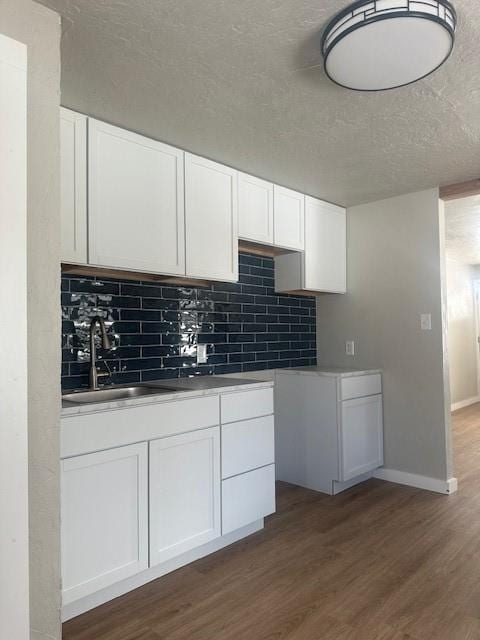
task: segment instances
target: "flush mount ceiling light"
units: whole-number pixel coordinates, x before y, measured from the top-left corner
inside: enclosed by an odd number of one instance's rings
[[[321,44],[325,71],[330,79],[341,86],[354,90],[375,91],[397,88],[414,82],[432,73],[448,58],[453,48],[456,23],[455,8],[446,0],[359,0],[338,13],[328,24],[324,31]]]

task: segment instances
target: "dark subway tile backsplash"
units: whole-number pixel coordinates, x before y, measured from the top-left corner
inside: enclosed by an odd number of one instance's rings
[[[88,372],[89,354],[88,337],[90,318],[99,314],[105,320],[112,343],[112,350],[98,350],[98,366],[110,372],[109,382],[117,384],[170,378],[254,371],[261,369],[316,365],[316,335],[315,298],[277,294],[274,290],[274,259],[241,253],[239,257],[239,283],[215,283],[205,287],[161,286],[147,282],[134,282],[67,275],[62,275],[62,389],[72,389],[88,386]],[[196,365],[197,344],[207,344],[207,363]]]

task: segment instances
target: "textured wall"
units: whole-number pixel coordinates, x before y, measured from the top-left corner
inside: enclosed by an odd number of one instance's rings
[[[313,365],[316,361],[316,342],[315,301],[313,297],[279,295],[274,292],[274,260],[240,253],[239,262],[239,283],[215,283],[205,287],[176,287],[129,281],[76,278],[71,276],[62,276],[63,357],[62,384],[64,389],[88,386],[89,352],[88,342],[90,318],[99,314],[105,319],[113,346],[110,351],[97,351],[106,364],[98,365],[113,372],[107,382],[122,383],[189,376],[246,372],[283,367]],[[196,366],[197,344],[207,344],[207,363]]]
[[[60,638],[59,610],[60,601],[59,554],[59,388],[60,360],[58,346],[60,335],[60,325],[58,295],[59,285],[59,123],[58,114],[60,79],[60,22],[56,14],[29,0],[0,0],[0,31],[28,45],[28,173],[27,177],[28,199],[27,223],[28,317],[29,451],[30,585],[31,639],[36,640],[56,640]]]
[[[112,0],[97,2],[82,0],[41,0],[64,15],[62,43],[62,100],[64,105],[164,141],[284,185],[339,204],[351,205],[478,177],[478,142],[480,135],[480,94],[477,83],[480,42],[478,35],[478,0],[454,0],[459,16],[458,35],[451,58],[434,74],[412,85],[397,90],[373,93],[348,91],[331,83],[324,74],[320,49],[320,33],[327,21],[349,2],[337,0],[241,0],[199,0]]]
[[[448,259],[447,264],[447,298],[448,320],[448,344],[451,402],[455,403],[476,397],[478,393],[477,382],[477,339],[474,297],[474,272],[471,266],[454,260]]]
[[[437,190],[428,190],[348,209],[347,216],[347,289],[346,296],[321,296],[317,302],[317,341],[319,362],[360,367],[379,367],[383,369],[384,405],[385,467],[445,480],[451,475],[449,432],[446,401],[442,315],[442,267],[441,230]],[[432,331],[420,331],[419,317],[421,313],[432,313]],[[356,341],[356,356],[345,356],[345,339]]]

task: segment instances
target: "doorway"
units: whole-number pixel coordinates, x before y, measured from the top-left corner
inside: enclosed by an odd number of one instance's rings
[[[446,261],[447,317],[447,341],[449,360],[449,370],[451,410],[455,411],[480,402],[479,373],[479,324],[480,258],[480,194],[463,198],[457,198],[445,203],[445,239]]]
[[[453,459],[459,486],[464,486],[467,492],[480,481],[478,458],[480,446],[480,228],[480,179],[440,190],[440,197],[444,202],[444,291],[446,302],[444,316],[444,335],[446,371],[450,390],[451,434]]]

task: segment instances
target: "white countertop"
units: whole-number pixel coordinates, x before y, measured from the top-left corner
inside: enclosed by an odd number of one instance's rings
[[[308,366],[306,367],[301,367],[281,369],[276,370],[276,374],[294,374],[299,375],[322,376],[342,378],[376,374],[382,373],[381,369],[367,369],[363,370],[351,368],[334,367],[324,366]]]
[[[172,389],[171,393],[162,391],[159,395],[151,395],[101,402],[78,404],[64,400],[62,402],[61,416],[66,417],[120,409],[128,407],[162,403],[170,401],[243,390],[247,387],[252,388],[268,388],[273,386],[273,381],[267,381],[221,377],[222,376],[202,376],[197,378],[174,379],[154,381],[142,384],[152,387],[156,386],[162,389]]]

